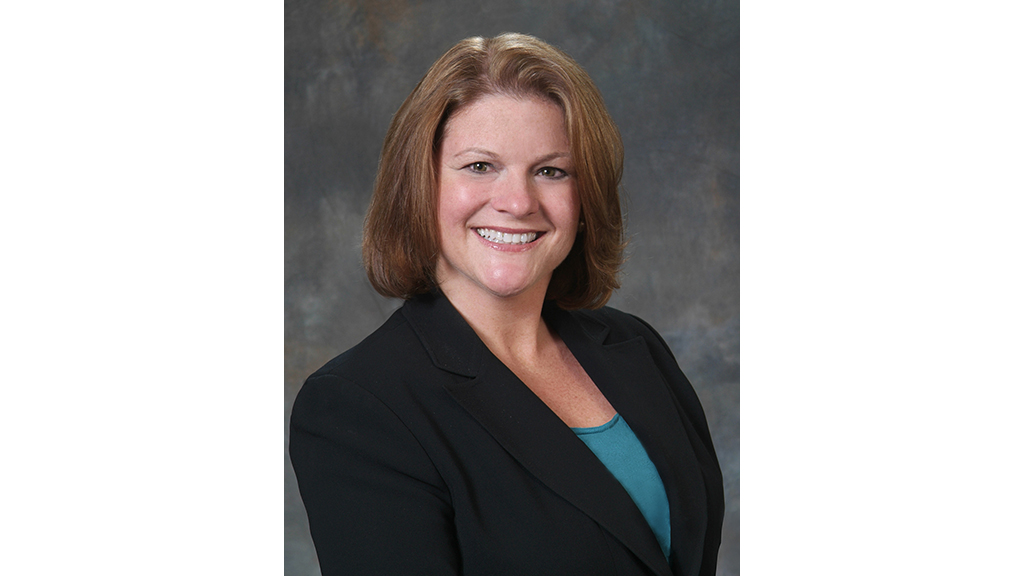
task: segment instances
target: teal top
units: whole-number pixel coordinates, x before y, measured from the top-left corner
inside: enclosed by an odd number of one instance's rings
[[[670,553],[670,512],[665,488],[658,472],[643,446],[626,422],[617,414],[607,423],[596,427],[572,428],[576,434],[602,462],[629,494],[651,527],[667,559]]]

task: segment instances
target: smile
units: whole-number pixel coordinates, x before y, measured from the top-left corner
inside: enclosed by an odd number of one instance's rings
[[[484,228],[476,228],[475,232],[484,239],[497,244],[526,244],[534,241],[538,236],[537,232],[531,232],[510,234]]]

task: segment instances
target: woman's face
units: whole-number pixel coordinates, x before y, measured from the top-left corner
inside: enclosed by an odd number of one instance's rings
[[[565,259],[576,237],[579,212],[572,159],[562,111],[555,103],[536,97],[515,98],[489,94],[457,112],[448,121],[440,149],[438,220],[442,250],[436,266],[436,278],[447,295],[510,297],[538,291],[542,299],[554,269]]]

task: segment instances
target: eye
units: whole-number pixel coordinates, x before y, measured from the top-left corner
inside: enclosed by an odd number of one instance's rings
[[[550,179],[561,179],[566,177],[569,175],[566,171],[559,168],[547,166],[540,169],[538,172],[539,175]]]
[[[478,173],[485,173],[489,171],[492,167],[490,163],[479,161],[481,162],[474,162],[466,166],[471,172]]]

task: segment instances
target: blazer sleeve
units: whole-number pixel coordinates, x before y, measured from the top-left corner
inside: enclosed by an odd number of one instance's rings
[[[448,489],[421,445],[395,412],[367,390],[331,374],[309,377],[296,399],[291,417],[289,449],[323,576],[396,574],[455,575],[460,567]]]

